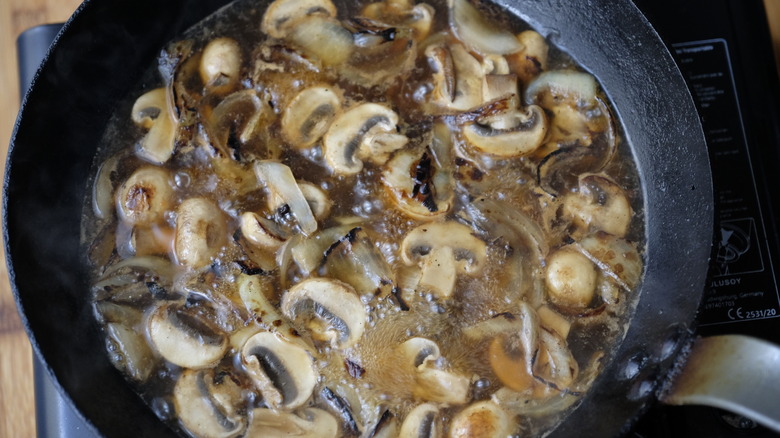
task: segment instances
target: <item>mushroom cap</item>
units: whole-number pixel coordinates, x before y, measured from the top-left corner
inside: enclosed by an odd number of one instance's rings
[[[325,158],[331,168],[336,174],[351,175],[359,173],[363,166],[362,159],[367,159],[377,164],[383,164],[388,160],[391,153],[405,145],[408,140],[405,136],[397,134],[398,115],[391,109],[385,105],[374,103],[362,103],[340,114],[333,122],[324,137],[323,146]]]
[[[308,401],[317,382],[313,359],[305,349],[270,332],[259,332],[248,339],[242,348],[241,353],[242,362],[263,396],[265,404],[274,409],[290,410],[301,406]]]
[[[303,319],[308,326],[314,336],[321,340],[329,340],[334,347],[341,348],[348,348],[360,340],[365,329],[367,314],[364,306],[352,287],[337,280],[322,278],[309,278],[295,285],[282,296],[281,308],[284,315],[293,320]]]
[[[282,114],[281,124],[283,137],[295,148],[300,149],[308,148],[317,142],[325,133],[341,107],[341,92],[334,86],[321,85],[307,88],[298,93],[286,107]]]
[[[148,323],[148,333],[152,345],[161,356],[173,364],[186,368],[197,369],[210,367],[217,363],[224,355],[228,347],[228,340],[226,335],[214,324],[177,303],[171,303],[160,306],[150,315]]]
[[[261,26],[261,30],[265,33],[275,38],[284,38],[299,20],[312,16],[336,17],[337,10],[334,4],[329,0],[274,0],[267,8],[263,16]]]
[[[545,275],[548,295],[553,302],[559,305],[576,308],[588,307],[595,295],[598,273],[594,264],[584,255],[572,247],[564,247],[554,252],[548,257]]]
[[[165,213],[172,206],[174,199],[174,193],[169,172],[165,169],[154,166],[143,166],[136,170],[118,189],[116,193],[116,204],[119,218],[131,225],[146,225],[162,221]]]
[[[197,269],[209,264],[211,260],[220,250],[226,244],[228,236],[226,219],[224,214],[214,202],[205,198],[190,198],[181,203],[177,209],[177,213],[174,246],[176,257],[179,263]]]
[[[509,415],[498,405],[491,401],[480,401],[469,406],[455,415],[451,422],[449,436],[452,438],[501,438],[509,436],[514,432],[514,425]]]
[[[176,384],[173,391],[173,403],[180,422],[187,431],[196,436],[206,438],[231,438],[241,435],[247,427],[246,418],[238,413],[238,406],[241,401],[241,388],[228,376],[215,377],[214,370],[188,370],[183,371]]]
[[[483,152],[502,157],[524,156],[536,150],[542,143],[547,133],[547,121],[542,109],[536,105],[529,105],[524,111],[516,110],[510,110],[480,122],[468,124],[463,129],[463,135],[470,144]]]

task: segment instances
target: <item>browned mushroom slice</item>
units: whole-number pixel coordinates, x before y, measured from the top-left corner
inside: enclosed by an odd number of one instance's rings
[[[214,324],[193,310],[175,303],[161,305],[150,315],[148,323],[148,334],[154,348],[168,361],[182,367],[197,369],[210,367],[217,363],[227,351],[228,341],[224,333]]]
[[[401,257],[406,265],[419,265],[422,271],[419,284],[422,288],[431,291],[441,298],[449,298],[453,292],[457,275],[462,274],[473,276],[481,272],[484,266],[487,252],[485,243],[473,235],[471,228],[456,222],[449,221],[426,224],[419,226],[407,234],[400,247]]]
[[[547,121],[541,108],[535,105],[527,106],[524,111],[516,110],[511,110],[494,115],[487,118],[478,119],[477,123],[467,124],[463,129],[463,135],[471,145],[483,152],[501,157],[516,157],[530,154],[542,144],[547,132]]]
[[[306,408],[294,413],[263,408],[259,408],[252,411],[250,426],[247,431],[246,437],[281,438],[295,437],[300,438],[337,438],[339,430],[338,422],[332,415],[322,409],[314,408]]]
[[[281,309],[284,315],[293,320],[297,320],[303,323],[316,340],[328,342],[333,346],[339,348],[347,348],[358,342],[361,338],[365,329],[367,314],[365,307],[351,286],[336,280],[320,278],[311,278],[298,283],[285,293],[282,298]]]
[[[575,245],[606,274],[617,282],[623,288],[628,291],[632,291],[638,284],[642,274],[643,262],[635,244],[623,238],[618,237],[600,231],[584,238]]]
[[[116,201],[118,217],[130,225],[147,225],[163,221],[164,214],[173,206],[174,192],[170,174],[166,169],[150,166],[144,166],[136,170],[118,189],[116,193]]]
[[[573,218],[574,222],[584,230],[601,230],[619,237],[625,236],[631,221],[633,213],[626,193],[619,185],[603,176],[589,174],[579,177],[579,190],[575,193],[568,194],[563,198],[564,211]]]
[[[195,436],[207,438],[231,438],[242,435],[247,426],[246,418],[240,413],[240,406],[242,402],[241,388],[236,383],[231,376],[211,370],[184,370],[173,389],[173,404],[180,423],[186,431]]]
[[[514,35],[487,19],[484,14],[466,0],[448,0],[449,23],[451,28],[457,37],[472,49],[483,54],[508,54],[520,51],[524,47]]]
[[[363,103],[348,110],[337,117],[331,125],[324,137],[324,153],[326,161],[334,172],[345,175],[352,175],[358,173],[363,167],[363,160],[368,160],[377,164],[383,164],[388,160],[391,153],[405,145],[408,140],[404,135],[397,133],[398,115],[391,109],[384,105],[373,103]]]
[[[509,414],[501,407],[492,401],[480,401],[469,406],[455,415],[450,424],[449,437],[454,438],[501,438],[509,436],[515,431],[516,426]]]
[[[337,10],[334,4],[329,0],[276,0],[269,5],[264,14],[261,25],[261,30],[265,33],[275,38],[284,38],[295,26],[298,22],[310,16],[333,17],[337,16]]]
[[[414,4],[411,0],[384,0],[384,1],[368,4],[362,11],[362,16],[394,26],[404,27],[412,29],[414,38],[417,42],[421,42],[427,37],[431,30],[435,11],[433,7],[425,3]]]
[[[259,332],[247,340],[241,351],[241,358],[244,366],[263,396],[264,403],[271,409],[291,410],[299,407],[306,403],[311,396],[317,381],[313,360],[307,351],[299,345],[282,338],[276,334],[268,332]]]
[[[464,46],[457,43],[446,45],[431,45],[426,48],[425,54],[429,61],[433,70],[433,90],[430,98],[431,112],[454,112],[465,111],[477,107],[483,103],[483,91],[484,73],[478,60],[468,52]]]
[[[165,162],[172,156],[175,145],[176,122],[172,112],[172,105],[168,97],[168,91],[164,88],[158,88],[141,95],[135,102],[132,109],[132,119],[135,123],[148,131],[138,144],[137,154],[142,158],[156,164],[161,164]]]
[[[334,118],[341,108],[341,92],[336,87],[323,85],[306,88],[296,95],[283,111],[281,122],[283,136],[294,148],[305,149],[316,143],[326,132]]]
[[[224,37],[217,38],[209,42],[204,49],[200,59],[200,76],[203,83],[214,91],[223,91],[234,87],[238,83],[242,60],[240,48],[237,42],[231,38]]]
[[[426,149],[422,154],[411,151],[402,151],[398,153],[387,163],[386,168],[382,175],[382,181],[395,205],[405,214],[413,218],[423,220],[432,220],[449,212],[454,198],[453,181],[450,172],[442,166],[430,150]]]
[[[177,210],[174,249],[178,262],[186,266],[196,269],[202,268],[210,263],[212,259],[226,243],[228,236],[226,219],[224,214],[214,202],[205,198],[191,198],[181,203]]]
[[[444,435],[443,433],[439,409],[435,404],[429,403],[425,403],[417,406],[408,413],[401,426],[398,438],[438,438]]]
[[[521,51],[506,56],[507,61],[512,72],[516,74],[523,84],[527,84],[547,69],[549,47],[543,36],[532,30],[527,30],[520,33],[517,37],[519,41],[524,47]]]

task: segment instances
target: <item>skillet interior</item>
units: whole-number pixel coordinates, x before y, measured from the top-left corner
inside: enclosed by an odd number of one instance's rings
[[[160,2],[148,0],[87,1],[65,28],[26,100],[11,145],[5,184],[4,230],[10,277],[34,347],[66,393],[93,426],[107,436],[169,436],[173,433],[160,423],[108,362],[99,332],[92,319],[86,275],[80,264],[79,231],[85,184],[95,150],[116,101],[125,96],[166,42],[228,0],[183,0]],[[646,271],[639,304],[627,336],[606,373],[601,376],[585,401],[554,435],[613,435],[645,402],[652,391],[637,394],[638,382],[653,381],[669,367],[694,316],[703,288],[712,231],[712,196],[706,148],[693,104],[682,79],[657,36],[632,3],[614,0],[581,1],[501,0],[497,2],[517,14],[553,40],[599,79],[624,125],[643,183],[647,240]],[[637,380],[623,373],[628,358],[642,358]],[[637,397],[627,400],[633,390]]]

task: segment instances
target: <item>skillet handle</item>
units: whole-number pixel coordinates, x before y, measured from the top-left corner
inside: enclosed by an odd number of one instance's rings
[[[689,355],[667,392],[661,396],[661,402],[673,405],[695,404],[711,406],[724,409],[749,418],[775,431],[780,432],[780,347],[764,341],[742,335],[725,335],[700,338],[694,341]]]

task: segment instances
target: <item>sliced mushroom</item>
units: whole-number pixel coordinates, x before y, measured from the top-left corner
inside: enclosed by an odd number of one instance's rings
[[[164,215],[170,208],[174,201],[174,192],[169,172],[162,168],[151,166],[143,166],[136,170],[118,189],[116,193],[116,201],[118,217],[130,225],[147,225],[160,222],[164,219]]]
[[[564,101],[579,107],[595,105],[598,86],[594,77],[587,73],[570,70],[556,70],[554,71],[547,71],[539,75],[535,80],[528,84],[524,93],[526,104],[536,103],[546,108],[551,108]]]
[[[423,220],[431,220],[446,214],[450,211],[454,197],[453,182],[450,172],[444,169],[430,150],[426,149],[422,154],[411,151],[402,151],[396,154],[387,164],[386,169],[382,175],[382,180],[394,203],[402,212],[413,218]]]
[[[252,244],[258,248],[274,252],[283,245],[286,239],[276,223],[253,212],[245,212],[240,217],[240,228],[242,236]]]
[[[463,135],[469,143],[481,151],[487,153],[501,157],[514,157],[528,155],[541,145],[547,133],[547,122],[544,113],[540,107],[535,105],[531,105],[522,110],[510,110],[487,118],[483,118],[476,123],[467,124],[463,129]]]
[[[442,436],[443,432],[440,417],[439,409],[433,403],[425,403],[419,405],[410,411],[403,422],[397,438],[438,438]]]
[[[255,163],[254,167],[256,175],[260,183],[264,185],[269,195],[269,205],[287,205],[292,215],[296,220],[300,229],[304,234],[309,235],[317,230],[317,222],[310,207],[289,167],[279,162],[265,160]]]
[[[241,358],[245,368],[262,394],[264,403],[272,409],[291,410],[299,407],[306,403],[311,396],[317,380],[313,359],[307,351],[299,345],[286,340],[273,333],[267,332],[259,332],[247,340],[241,351]]]
[[[337,15],[337,10],[334,4],[329,0],[276,0],[269,5],[264,14],[261,25],[261,30],[265,33],[275,38],[284,38],[295,25],[301,20],[311,16],[334,17]]]
[[[270,303],[265,291],[272,288],[271,286],[262,282],[257,276],[240,274],[237,281],[239,295],[247,310],[254,316],[254,320],[264,329],[270,332],[275,332],[281,336],[290,338],[291,328],[287,322],[278,311],[277,307]]]
[[[173,404],[180,422],[184,429],[194,436],[209,438],[231,438],[241,435],[247,427],[246,419],[240,412],[240,406],[242,401],[241,390],[229,374],[218,373],[214,370],[184,370],[178,379],[173,391]]]
[[[442,358],[437,344],[429,339],[416,337],[411,338],[399,345],[398,352],[405,360],[408,367],[413,370],[415,383],[412,393],[415,398],[431,402],[444,403],[452,405],[459,405],[467,402],[469,398],[470,379],[463,375],[441,368]]]
[[[317,15],[312,15],[296,22],[289,31],[285,38],[301,49],[304,54],[312,57],[323,65],[328,66],[340,66],[349,59],[355,49],[352,33],[334,18]]]
[[[358,173],[363,167],[363,160],[368,160],[376,164],[384,164],[388,160],[391,153],[405,145],[408,140],[404,135],[397,133],[398,115],[391,109],[384,105],[373,103],[363,103],[339,115],[333,122],[325,135],[323,144],[325,158],[332,170],[338,174],[351,175]]]
[[[174,247],[176,256],[179,263],[197,269],[207,265],[226,243],[228,237],[226,217],[214,202],[205,198],[190,198],[180,204],[177,211]]]
[[[201,79],[207,88],[222,89],[230,88],[238,83],[240,70],[242,62],[240,48],[237,42],[231,38],[223,37],[212,40],[208,43],[204,49],[200,61],[200,75]]]
[[[584,238],[576,244],[579,249],[608,276],[615,280],[621,287],[628,291],[633,291],[638,284],[641,277],[643,264],[642,259],[635,244],[623,238],[617,237],[600,231]]]
[[[409,232],[402,242],[400,250],[403,261],[408,265],[419,265],[422,270],[419,286],[431,291],[443,298],[448,298],[453,292],[457,275],[462,274],[473,276],[481,272],[487,256],[485,243],[474,235],[469,227],[456,222],[448,221],[432,223],[420,226]]]
[[[323,85],[306,88],[296,95],[283,111],[281,120],[282,134],[287,142],[297,149],[305,149],[316,143],[325,133],[341,107],[341,93],[336,87]]]
[[[228,340],[225,334],[213,323],[192,309],[176,303],[168,303],[159,307],[150,315],[148,323],[148,334],[154,348],[168,361],[182,367],[196,369],[211,367],[221,359],[227,350],[228,346]]]
[[[362,16],[389,24],[389,25],[406,27],[412,29],[414,39],[419,42],[425,39],[431,31],[435,11],[433,7],[425,3],[414,4],[411,0],[384,0],[384,1],[368,4],[362,11]]]
[[[169,101],[168,93],[166,88],[158,88],[141,95],[135,102],[132,109],[132,120],[138,125],[148,130],[146,134],[138,144],[136,152],[139,157],[156,164],[161,164],[165,162],[172,156],[175,145],[176,122],[172,112],[172,105]]]
[[[462,44],[454,43],[447,46],[439,45],[432,45],[426,48],[425,53],[433,70],[433,90],[431,94],[431,102],[434,107],[448,111],[465,111],[477,107],[483,103],[483,89],[484,73],[479,61],[467,51]]]
[[[122,371],[132,379],[139,382],[143,382],[147,380],[151,374],[155,365],[154,356],[142,333],[141,334],[126,323],[112,322],[105,325],[106,335],[106,341],[108,345],[108,351],[113,352],[109,356],[112,363],[116,368]]]
[[[360,340],[365,329],[367,314],[365,308],[353,288],[346,284],[336,280],[320,278],[311,278],[298,283],[285,293],[282,298],[281,307],[283,314],[293,320],[302,320],[315,338],[320,341],[327,341],[333,346],[339,348],[348,348]]]
[[[566,307],[575,308],[584,308],[589,306],[595,295],[597,278],[598,274],[595,265],[582,253],[571,247],[564,247],[555,251],[548,257],[545,276],[548,295],[553,303]]]
[[[511,54],[519,51],[524,47],[514,35],[487,19],[481,12],[466,0],[448,0],[449,18],[450,27],[458,38],[474,50],[483,54]]]
[[[565,213],[574,218],[575,224],[586,230],[596,231],[600,230],[619,237],[625,236],[631,221],[633,213],[627,196],[620,186],[603,176],[590,174],[579,177],[579,191],[565,196],[563,200]]]
[[[491,401],[482,401],[473,404],[461,411],[457,413],[450,423],[449,437],[454,438],[503,438],[512,435],[516,427],[509,414],[501,407],[497,404]]]
[[[520,33],[517,37],[519,41],[523,46],[522,50],[513,54],[507,55],[506,59],[512,72],[516,74],[523,84],[527,84],[547,69],[549,48],[543,36],[532,30],[527,30]]]
[[[336,418],[324,410],[315,408],[306,408],[294,413],[260,408],[252,411],[251,422],[247,431],[246,437],[279,438],[334,438],[338,436],[339,427]]]

